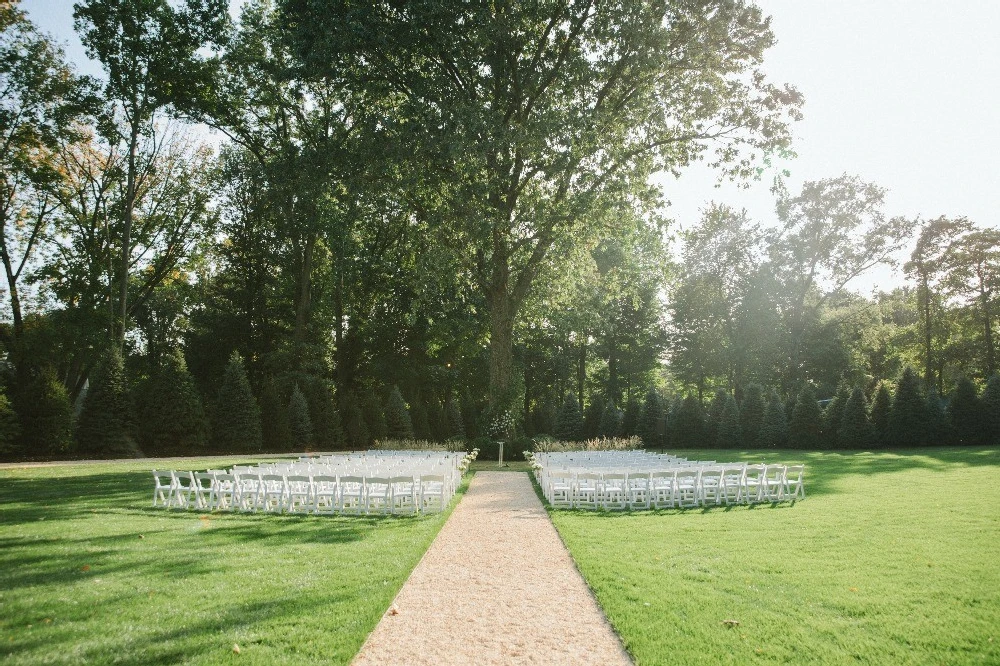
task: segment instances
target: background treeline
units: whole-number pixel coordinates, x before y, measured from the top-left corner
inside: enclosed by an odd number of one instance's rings
[[[165,2],[80,2],[75,25],[91,55],[105,67],[100,80],[78,76],[48,39],[10,2],[0,4],[0,256],[5,270],[0,455],[8,457],[367,448],[377,438],[441,440],[504,434],[492,430],[512,419],[518,438],[548,434],[566,439],[639,434],[645,441],[669,447],[719,442],[734,446],[863,446],[995,440],[994,349],[1000,235],[961,219],[903,220],[883,213],[883,189],[847,175],[805,184],[799,194],[780,193],[776,219],[762,225],[728,206],[710,206],[700,221],[666,221],[647,173],[695,158],[704,144],[670,144],[675,153],[636,158],[628,118],[557,118],[577,97],[570,86],[542,123],[529,128],[547,137],[571,131],[581,145],[617,146],[634,171],[625,177],[564,163],[558,141],[517,140],[538,153],[535,171],[550,180],[522,182],[517,207],[489,179],[509,167],[503,149],[482,157],[481,113],[493,107],[443,95],[431,106],[453,105],[433,142],[408,125],[438,126],[398,94],[345,60],[338,72],[310,68],[289,17],[297,3],[249,2],[234,25],[228,21],[228,2],[201,0],[174,7]],[[892,439],[883,425],[903,399],[886,400],[885,382],[896,382],[908,365],[921,369],[913,390],[939,437]],[[915,247],[905,265],[908,285],[888,293],[861,296],[849,289],[853,279]],[[753,11],[738,14],[753,44],[729,46],[753,61],[770,42],[768,28]],[[786,144],[786,121],[733,114],[769,138],[753,145],[776,150]],[[745,104],[794,116],[800,100],[791,88],[751,91],[769,95],[769,105]],[[976,414],[975,437],[964,432],[956,414]],[[736,108],[720,87],[708,108]],[[660,25],[640,17],[594,17],[594,21],[635,20],[637,26]],[[735,141],[723,146],[724,159],[736,159]],[[731,175],[746,176],[750,167],[737,161]],[[717,57],[676,71],[713,67]],[[603,141],[582,141],[596,126]]]

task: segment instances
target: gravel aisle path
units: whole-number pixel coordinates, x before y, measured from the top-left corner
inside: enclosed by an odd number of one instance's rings
[[[355,665],[440,664],[521,664],[626,665],[632,663],[594,600],[537,497],[526,474],[510,472],[479,472],[449,519],[355,659]]]

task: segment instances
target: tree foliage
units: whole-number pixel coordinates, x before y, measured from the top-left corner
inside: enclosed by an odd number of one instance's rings
[[[234,351],[230,357],[219,391],[213,422],[212,434],[215,446],[224,451],[260,451],[263,446],[263,436],[260,407],[254,397],[246,372],[243,360],[239,353]]]

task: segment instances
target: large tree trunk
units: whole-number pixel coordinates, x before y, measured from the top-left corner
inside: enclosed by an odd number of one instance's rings
[[[616,334],[612,332],[608,339],[608,371],[609,375],[607,391],[609,399],[616,405],[620,405],[621,401],[621,393],[619,384],[618,367],[618,355]]]
[[[921,290],[923,294],[924,341],[925,363],[925,384],[929,387],[934,385],[934,374],[932,352],[932,336],[931,317],[930,294],[928,279],[925,274],[922,278]]]
[[[582,331],[581,337],[577,368],[577,382],[578,392],[577,396],[580,406],[581,412],[584,408],[585,398],[586,364],[588,332]]]
[[[129,144],[126,197],[124,206],[120,274],[119,278],[117,322],[118,326],[115,334],[120,351],[124,352],[125,335],[127,331],[128,303],[128,288],[131,259],[131,235],[137,183],[136,164],[139,130],[139,120],[135,111],[133,111]]]
[[[989,301],[990,294],[981,286],[980,291],[981,308],[983,313],[984,333],[984,340],[986,348],[986,376],[990,377],[996,372],[995,361],[995,352],[992,327],[992,314]]]
[[[490,299],[490,349],[489,372],[489,406],[491,413],[512,407],[514,397],[512,394],[513,342],[514,309],[504,284],[500,289],[495,284]]]
[[[307,337],[307,330],[309,322],[311,309],[311,286],[312,268],[316,239],[315,234],[308,234],[303,245],[298,281],[298,291],[296,301],[296,310],[294,334],[294,339],[298,342],[304,342]]]

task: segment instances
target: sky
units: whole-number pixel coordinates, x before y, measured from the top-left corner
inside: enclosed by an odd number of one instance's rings
[[[764,68],[773,82],[794,84],[805,96],[804,119],[793,127],[795,158],[781,165],[792,172],[786,183],[789,191],[796,193],[804,182],[850,173],[888,189],[885,214],[913,217],[964,216],[983,226],[1000,226],[1000,37],[1000,0],[758,0],[760,7],[770,16],[778,44],[766,54]],[[696,163],[678,178],[666,177],[662,182],[671,206],[668,213],[682,228],[694,223],[709,200],[748,210],[753,218],[766,224],[775,222],[769,182],[754,183],[746,190],[727,182],[716,188],[717,177],[707,168]],[[99,67],[88,60],[73,30],[71,0],[23,0],[22,5],[34,22],[64,44],[68,58],[84,73],[99,74]],[[857,279],[851,286],[861,292],[891,288],[903,283],[899,273],[883,268]]]

